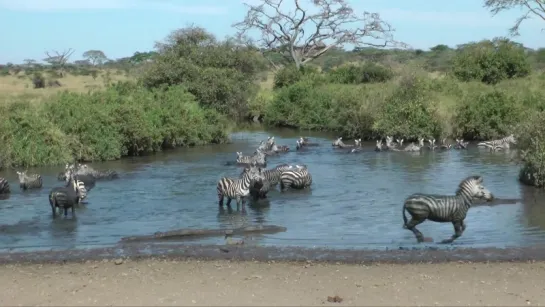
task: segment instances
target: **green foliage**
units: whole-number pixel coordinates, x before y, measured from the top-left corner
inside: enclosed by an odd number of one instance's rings
[[[543,188],[545,187],[545,112],[528,112],[524,121],[521,121],[516,130],[517,145],[519,149],[519,156],[522,162],[522,167],[519,174],[519,180],[525,184]]]
[[[527,76],[531,71],[530,63],[522,46],[505,39],[496,39],[492,41],[487,40],[477,43],[471,43],[464,46],[459,50],[453,60],[452,72],[460,81],[480,81],[489,84],[496,84],[501,81],[507,79],[518,78]]]
[[[362,65],[347,65],[336,68],[328,73],[328,78],[330,82],[344,84],[355,84],[374,83],[385,82],[392,79],[394,75],[391,69],[371,62],[368,62]]]
[[[225,118],[213,110],[203,109],[195,100],[194,96],[181,87],[173,86],[165,90],[148,90],[133,83],[118,83],[104,91],[85,94],[62,92],[38,106],[32,106],[24,102],[14,102],[3,106],[0,115],[0,137],[3,145],[0,151],[0,155],[6,165],[19,166],[33,166],[58,164],[70,161],[75,157],[79,160],[88,161],[115,160],[123,156],[138,155],[159,151],[166,148],[224,142],[227,138],[229,127]]]
[[[515,98],[506,92],[499,89],[495,89],[487,92],[474,92],[467,94],[461,102],[456,113],[454,120],[454,125],[456,128],[456,135],[460,136],[466,139],[475,139],[484,140],[504,137],[512,132],[515,124],[521,119],[522,109],[522,105],[518,103]]]
[[[441,135],[442,126],[436,114],[436,107],[434,101],[430,99],[429,86],[428,81],[416,76],[407,76],[401,80],[399,86],[390,97],[387,98],[381,107],[376,120],[373,126],[374,130],[380,135],[391,135],[395,137],[401,137],[414,140],[420,137],[436,137]]]
[[[298,69],[295,65],[289,65],[281,68],[275,73],[274,78],[273,89],[279,89],[296,83],[304,78],[308,79],[313,77],[313,75],[319,75],[318,68],[311,66],[302,66]]]
[[[192,27],[174,31],[164,43],[158,44],[158,53],[148,67],[141,79],[146,88],[160,88],[165,86],[182,85],[204,106],[213,108],[236,119],[244,118],[248,113],[248,104],[258,91],[258,87],[254,81],[259,73],[265,68],[263,59],[257,51],[237,45],[230,41],[219,41],[204,29],[196,27]]]
[[[273,101],[274,95],[272,91],[268,90],[261,90],[254,99],[250,101],[249,106],[249,118],[260,117],[265,114],[266,110]]]

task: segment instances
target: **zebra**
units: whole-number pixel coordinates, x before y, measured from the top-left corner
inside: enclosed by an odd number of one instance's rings
[[[30,189],[41,189],[43,184],[41,175],[37,174],[29,174],[28,175],[26,171],[19,171],[15,172],[17,173],[19,181],[20,189],[24,191]]]
[[[467,147],[469,143],[470,142],[464,142],[464,140],[462,139],[456,139],[456,145],[453,147],[456,149],[467,149]]]
[[[380,139],[376,141],[375,151],[379,152],[382,151],[387,150],[387,146],[384,145],[381,139]]]
[[[239,164],[250,164],[255,163],[261,166],[266,166],[266,156],[264,152],[263,152],[258,148],[254,154],[255,155],[250,156],[246,156],[241,152],[237,152],[237,158],[236,162]]]
[[[299,139],[299,143],[300,142],[302,146],[309,146],[307,147],[314,146],[319,146],[319,143],[311,142],[309,138],[307,137],[302,137],[302,135]]]
[[[303,148],[304,144],[300,142],[302,141],[298,140],[296,142],[296,150],[301,150]]]
[[[51,190],[49,194],[49,201],[52,211],[53,218],[57,217],[56,216],[56,209],[59,208],[59,210],[64,210],[64,216],[67,216],[68,208],[71,208],[72,216],[75,217],[75,205],[78,204],[82,195],[74,175],[71,171],[68,177],[68,184],[63,187],[56,187]]]
[[[332,144],[333,147],[337,147],[344,148],[346,145],[343,143],[342,138],[343,137],[340,137],[336,139]]]
[[[448,143],[446,138],[443,138],[441,141],[441,145],[439,147],[440,149],[445,150],[450,150],[452,148],[452,144]]]
[[[263,177],[263,182],[261,186],[255,187],[260,184],[251,185],[250,190],[250,194],[254,200],[267,198],[266,194],[268,193],[270,189],[275,187],[279,183],[281,174],[287,170],[292,169],[292,166],[287,164],[280,164],[276,166],[276,167],[262,171]],[[240,176],[241,178],[245,172],[243,171]]]
[[[309,188],[312,183],[312,177],[308,170],[307,165],[296,165],[295,168],[290,169],[283,172],[280,177],[280,186],[282,192],[288,188],[301,189]]]
[[[3,194],[9,194],[11,192],[10,189],[9,182],[4,178],[0,177],[0,195]]]
[[[516,144],[516,140],[513,134],[510,135],[501,139],[482,142],[478,143],[477,146],[482,147],[487,147],[491,149],[491,150],[504,149],[510,149],[510,144]]]
[[[217,186],[218,204],[221,209],[223,206],[224,197],[228,198],[226,205],[230,208],[231,199],[235,199],[237,203],[237,210],[239,210],[240,205],[242,202],[242,211],[245,211],[245,198],[249,195],[251,186],[255,187],[263,184],[263,178],[262,169],[255,163],[251,163],[249,167],[246,167],[241,175],[241,178],[236,179],[224,177],[218,181]]]
[[[410,144],[401,151],[410,152],[419,152],[424,146],[424,138],[419,138],[418,143],[418,145],[417,145],[413,143]]]
[[[362,149],[362,144],[361,137],[360,139],[356,139],[354,140],[355,144],[354,148],[350,150],[350,153],[356,153],[361,151]]]
[[[108,170],[102,171],[96,170],[89,166],[85,164],[79,164],[76,171],[76,175],[88,175],[93,177],[97,180],[109,180],[118,179],[119,175],[116,171],[112,170]],[[65,172],[59,173],[58,178],[59,181],[66,181],[66,172],[69,168],[76,169],[76,166],[73,164],[66,164],[65,168]]]
[[[82,189],[82,195],[85,195],[82,199],[87,197],[88,192],[89,192],[95,187],[96,183],[96,179],[92,175],[86,174],[78,174],[76,170],[75,172],[76,167],[73,165],[69,165],[66,167],[68,167],[65,171],[65,180],[68,185],[68,181],[70,174],[72,174],[77,177],[77,184],[80,185],[80,189]]]
[[[272,148],[271,150],[276,153],[285,152],[289,152],[289,146],[285,145],[279,145],[273,144]]]
[[[434,139],[428,139],[428,144],[429,142],[428,148],[432,151],[433,151],[438,147],[435,144],[436,140]]]
[[[465,220],[467,213],[475,198],[482,198],[488,201],[493,200],[494,196],[483,184],[483,177],[478,175],[473,175],[462,179],[454,196],[448,195],[436,195],[416,193],[411,195],[405,199],[403,207],[403,216],[404,224],[403,228],[411,230],[419,243],[424,241],[423,234],[415,227],[427,219],[436,222],[450,222],[453,224],[455,233],[448,239],[441,241],[441,243],[451,243],[456,239],[461,236],[466,228]],[[409,222],[405,214],[405,210],[412,216]]]

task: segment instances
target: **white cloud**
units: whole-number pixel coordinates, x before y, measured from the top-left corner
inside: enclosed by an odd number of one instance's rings
[[[131,9],[156,10],[175,12],[186,14],[215,15],[227,14],[227,9],[222,6],[215,6],[209,5],[199,6],[175,4],[172,2],[157,0],[152,1],[148,0],[92,0],[88,1],[82,0],[0,0],[0,8],[16,11],[32,11],[51,12],[55,11],[96,10]]]

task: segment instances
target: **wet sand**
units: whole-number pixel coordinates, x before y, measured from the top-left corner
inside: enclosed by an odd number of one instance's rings
[[[381,306],[405,305],[445,306],[472,305],[516,306],[545,305],[545,262],[515,263],[466,263],[456,262],[436,264],[332,264],[308,262],[264,262],[217,260],[213,261],[152,259],[137,260],[119,260],[88,261],[81,263],[51,264],[0,264],[0,282],[3,288],[0,297],[0,304],[4,306],[29,305],[83,306],[132,305],[251,306],[270,306],[367,305]],[[342,303],[328,302],[328,296],[342,297]]]

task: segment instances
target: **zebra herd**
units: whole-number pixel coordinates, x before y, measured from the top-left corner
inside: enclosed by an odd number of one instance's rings
[[[64,215],[66,216],[69,208],[75,217],[74,207],[82,203],[87,197],[89,191],[94,187],[97,180],[114,179],[120,178],[116,172],[111,170],[103,171],[98,171],[85,164],[76,164],[66,164],[64,171],[59,173],[58,178],[59,181],[65,181],[65,185],[53,188],[48,195],[48,199],[52,210],[53,217],[56,217],[57,210],[64,211]],[[41,189],[43,185],[42,175],[38,174],[30,174],[25,171],[17,171],[19,186],[22,191],[35,190]],[[0,178],[0,194],[11,194],[9,182],[4,178]]]
[[[267,198],[268,192],[279,185],[282,192],[291,189],[307,189],[311,187],[313,179],[306,165],[292,165],[283,163],[266,170],[268,157],[277,156],[290,151],[289,146],[276,144],[274,136],[270,136],[266,141],[262,141],[252,155],[246,156],[241,152],[237,152],[236,165],[244,167],[238,178],[223,177],[217,183],[218,206],[223,209],[225,197],[227,200],[226,207],[231,208],[230,204],[233,199],[237,202],[237,210],[245,211],[246,200],[251,197],[254,201]],[[493,200],[494,196],[484,185],[483,176],[468,176],[461,181],[454,195],[434,195],[418,193],[408,196],[403,203],[403,227],[413,232],[418,242],[424,242],[424,235],[415,227],[427,220],[453,223],[454,233],[451,238],[443,240],[442,243],[450,243],[462,235],[466,228],[465,219],[474,199]],[[119,178],[118,174],[113,170],[97,171],[86,164],[66,164],[64,171],[59,173],[58,180],[66,183],[62,186],[52,188],[48,197],[54,219],[58,210],[63,211],[66,217],[69,208],[75,217],[74,207],[87,198],[88,194],[95,186],[97,180],[106,180]],[[419,152],[424,149],[424,138],[419,138],[418,143],[412,143],[403,148],[403,139],[394,140],[393,136],[386,136],[385,141],[377,140],[375,151]],[[24,191],[41,189],[43,184],[41,174],[29,174],[25,171],[17,171],[20,189]],[[501,139],[477,143],[478,146],[488,148],[493,151],[509,149],[516,141],[513,134]],[[435,139],[429,139],[427,149],[432,150],[467,149],[468,143],[461,139],[457,139],[455,144],[450,144],[444,138],[439,146],[435,146]],[[354,145],[347,145],[340,137],[331,144],[335,149],[348,149],[349,154],[362,151],[362,139],[354,139]],[[296,151],[307,150],[320,144],[311,142],[309,138],[301,137],[296,141]],[[10,187],[8,181],[0,176],[0,194],[10,194]],[[410,219],[406,217],[406,212],[410,215]]]
[[[310,188],[312,181],[312,177],[306,165],[298,165],[280,164],[270,169],[262,169],[267,166],[267,156],[277,155],[289,151],[289,146],[283,145],[276,145],[274,136],[268,137],[267,141],[261,141],[254,154],[250,156],[246,156],[241,152],[237,152],[236,164],[245,167],[238,178],[223,177],[218,181],[217,186],[218,203],[221,208],[224,204],[224,198],[227,197],[227,207],[230,208],[231,199],[235,199],[237,203],[237,210],[245,211],[245,204],[247,197],[251,196],[255,200],[267,198],[267,193],[279,184],[281,192],[290,189],[305,189]],[[297,141],[298,149],[300,144],[310,144],[309,139],[302,138]]]

